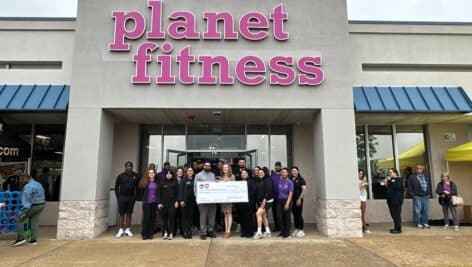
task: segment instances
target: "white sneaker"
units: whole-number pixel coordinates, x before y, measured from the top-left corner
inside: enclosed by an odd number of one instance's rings
[[[166,240],[170,237],[168,235],[166,231],[163,236],[163,239]]]
[[[432,227],[428,224],[424,224],[424,228],[429,229]]]
[[[253,237],[253,239],[258,240],[258,239],[262,239],[263,237],[262,233],[256,233]]]
[[[305,232],[303,230],[299,230],[296,236],[297,237],[304,237],[305,236]]]
[[[269,232],[264,232],[263,235],[264,238],[270,238],[271,237],[271,233]]]
[[[172,233],[168,236],[167,240],[173,240],[173,234]]]
[[[123,236],[124,232],[122,228],[121,227],[116,235],[116,238],[119,238]]]
[[[419,229],[424,229],[424,226],[422,224],[418,224],[417,227]]]
[[[126,228],[125,232],[124,230],[124,234],[128,236],[129,237],[133,237],[133,235],[129,228]]]
[[[371,231],[367,229],[367,230],[364,231],[365,234],[371,234]]]
[[[445,230],[449,228],[449,226],[450,225],[446,224],[443,226],[443,230],[444,228]]]
[[[299,230],[297,229],[296,229],[292,232],[291,236],[296,237],[298,234]]]
[[[459,231],[459,226],[454,226],[454,231]]]

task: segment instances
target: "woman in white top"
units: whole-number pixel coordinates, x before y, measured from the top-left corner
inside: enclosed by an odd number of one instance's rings
[[[362,227],[362,231],[367,234],[368,234],[372,233],[367,229],[367,224],[365,218],[366,207],[367,201],[367,190],[368,184],[367,179],[363,170],[359,170],[358,173],[359,184],[360,194],[360,203],[361,201],[360,207],[361,213]]]

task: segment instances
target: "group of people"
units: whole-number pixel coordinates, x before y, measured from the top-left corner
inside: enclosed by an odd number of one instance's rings
[[[413,212],[412,217],[414,226],[420,229],[430,229],[429,216],[429,201],[432,196],[431,179],[425,174],[423,165],[417,165],[415,169],[415,173],[410,175],[405,182],[400,176],[398,171],[394,168],[389,168],[385,178],[380,184],[386,188],[386,193],[387,205],[394,223],[394,227],[389,232],[393,234],[398,234],[402,233],[402,227],[401,212],[406,189],[407,193],[412,199],[412,204]],[[441,176],[441,180],[436,187],[436,192],[439,197],[439,203],[442,207],[443,212],[444,224],[443,228],[448,230],[450,221],[449,213],[451,212],[454,230],[459,232],[459,222],[456,207],[453,198],[458,196],[457,186],[450,178],[448,172],[443,172]],[[362,229],[364,233],[370,234],[365,218],[366,205],[367,201],[367,191],[368,185],[366,176],[363,170],[359,170],[358,174],[359,182],[361,209]]]
[[[197,161],[188,166],[182,167],[172,170],[169,163],[164,164],[162,171],[157,172],[155,164],[151,164],[142,177],[133,171],[133,165],[130,161],[125,163],[125,171],[116,178],[115,191],[118,202],[119,216],[119,230],[115,237],[134,236],[130,229],[131,217],[136,200],[142,200],[142,207],[143,211],[141,236],[143,240],[152,239],[157,232],[162,231],[162,237],[167,240],[173,240],[178,230],[185,240],[192,238],[193,234],[198,231],[202,240],[216,237],[216,223],[224,227],[223,238],[231,238],[234,224],[238,225],[241,237],[259,239],[271,237],[273,232],[280,232],[279,236],[285,239],[304,236],[303,199],[306,192],[306,182],[297,167],[283,168],[280,162],[275,162],[275,169],[272,173],[266,167],[262,168],[257,165],[253,170],[247,169],[245,159],[240,159],[235,167],[223,161],[218,161],[215,167],[208,161]],[[246,181],[247,186],[248,202],[241,203],[197,204],[197,182],[227,182],[229,181]],[[271,231],[268,218],[271,208],[274,227]],[[290,234],[292,213],[295,226],[295,230]]]

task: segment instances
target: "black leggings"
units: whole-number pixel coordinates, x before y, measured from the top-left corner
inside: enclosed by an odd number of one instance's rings
[[[182,213],[182,231],[184,231],[180,234],[191,236],[192,234],[192,227],[194,224],[194,213],[195,207],[194,203],[193,205],[186,204],[182,209],[181,207]]]
[[[244,237],[251,237],[254,235],[255,207],[254,203],[250,204],[251,203],[242,203],[236,205],[237,209],[237,214],[239,218],[239,221],[241,225],[241,236]]]
[[[143,208],[142,227],[142,236],[146,237],[151,236],[153,235],[156,221],[157,204],[156,203],[152,203],[148,204],[149,203],[143,203],[142,208]]]
[[[277,203],[277,213],[279,217],[279,224],[282,237],[289,237],[290,235],[291,219],[290,210],[289,208],[286,212],[284,208],[286,203],[287,203],[287,199],[279,199]]]
[[[303,199],[301,199],[301,204],[302,205],[298,206],[296,204],[297,201],[293,201],[291,210],[294,218],[294,223],[295,229],[303,230],[304,228],[303,209]]]
[[[387,202],[389,208],[390,214],[394,222],[394,229],[396,230],[400,230],[402,229],[401,224],[401,212],[402,204],[392,203],[394,202],[388,201]]]
[[[168,207],[164,207],[162,210],[162,214],[163,220],[162,225],[163,223],[163,234],[167,232],[167,234],[171,234],[174,232],[175,226],[175,214],[176,210],[174,206],[170,206]]]

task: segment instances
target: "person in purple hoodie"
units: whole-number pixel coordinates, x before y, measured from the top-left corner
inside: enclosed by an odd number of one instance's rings
[[[272,185],[272,191],[273,191],[272,195],[274,200],[273,205],[274,206],[272,207],[277,207],[278,191],[278,185],[281,178],[281,175],[282,165],[280,161],[276,161],[278,162],[275,162],[275,171],[273,171],[271,175]],[[277,232],[280,231],[279,223],[278,222],[277,209],[273,208],[272,211],[273,218],[274,224],[273,232]]]

